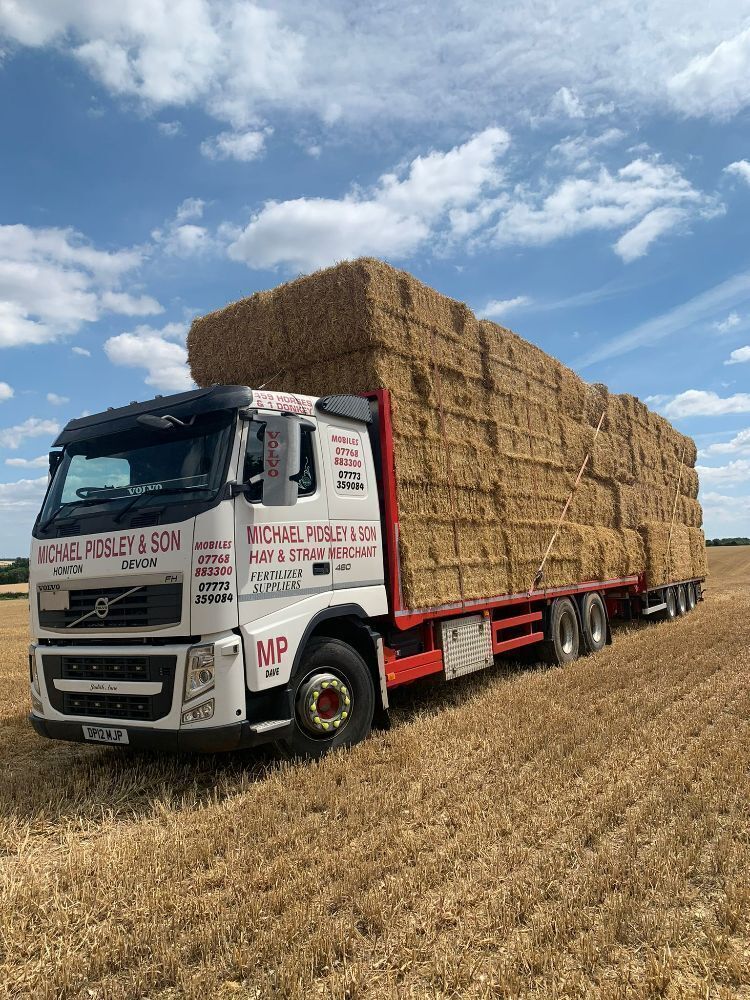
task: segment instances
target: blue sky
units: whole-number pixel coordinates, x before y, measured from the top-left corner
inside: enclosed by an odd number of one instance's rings
[[[74,415],[189,386],[183,341],[192,316],[319,266],[364,253],[382,257],[541,345],[587,378],[642,397],[698,440],[707,536],[750,534],[750,10],[749,0],[716,0],[709,20],[702,5],[660,0],[644,5],[541,0],[536,5],[381,2],[361,10],[341,0],[258,4],[237,0],[124,0],[118,6],[71,0],[0,0],[0,555],[23,554],[46,478],[46,453],[57,428]]]

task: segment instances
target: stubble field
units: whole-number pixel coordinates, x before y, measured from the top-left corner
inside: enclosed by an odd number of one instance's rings
[[[0,602],[0,838],[0,996],[97,1000],[206,998],[581,998],[750,998],[750,568],[745,549],[713,549],[709,598],[684,620],[618,630],[613,647],[561,670],[508,667],[439,688],[421,687],[399,695],[391,731],[314,765],[279,765],[252,755],[177,759],[45,742],[27,726],[26,602]]]

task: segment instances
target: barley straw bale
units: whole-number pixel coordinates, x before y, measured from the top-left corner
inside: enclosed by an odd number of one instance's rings
[[[650,584],[706,574],[694,444],[632,395],[611,395],[604,385],[588,385],[565,366],[508,329],[475,317],[465,304],[444,297],[407,274],[375,260],[363,259],[341,264],[246,298],[194,321],[187,341],[193,379],[200,385],[237,383],[314,395],[365,391],[381,387],[391,390],[401,545],[401,574],[405,606],[417,608],[529,589],[587,452],[590,460],[544,568],[545,586],[633,575],[646,569]]]

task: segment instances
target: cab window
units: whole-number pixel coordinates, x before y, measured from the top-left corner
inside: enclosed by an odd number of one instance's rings
[[[243,472],[243,482],[247,482],[253,477],[263,472],[263,440],[266,426],[264,422],[252,421],[249,425]],[[316,476],[313,441],[313,431],[303,428],[301,440],[301,454],[300,477],[298,483],[300,497],[309,496],[316,492]],[[262,498],[262,482],[254,483],[249,492],[244,495],[249,502],[260,502]]]

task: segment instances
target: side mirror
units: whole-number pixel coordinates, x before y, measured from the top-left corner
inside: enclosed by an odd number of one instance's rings
[[[262,505],[270,507],[292,506],[297,503],[299,489],[297,479],[300,467],[301,455],[301,424],[298,418],[292,415],[276,414],[264,416],[265,428],[263,441],[264,453],[264,471],[259,478],[263,483]]]
[[[63,451],[50,451],[48,455],[48,485],[51,483],[54,476],[63,459],[64,455]]]

